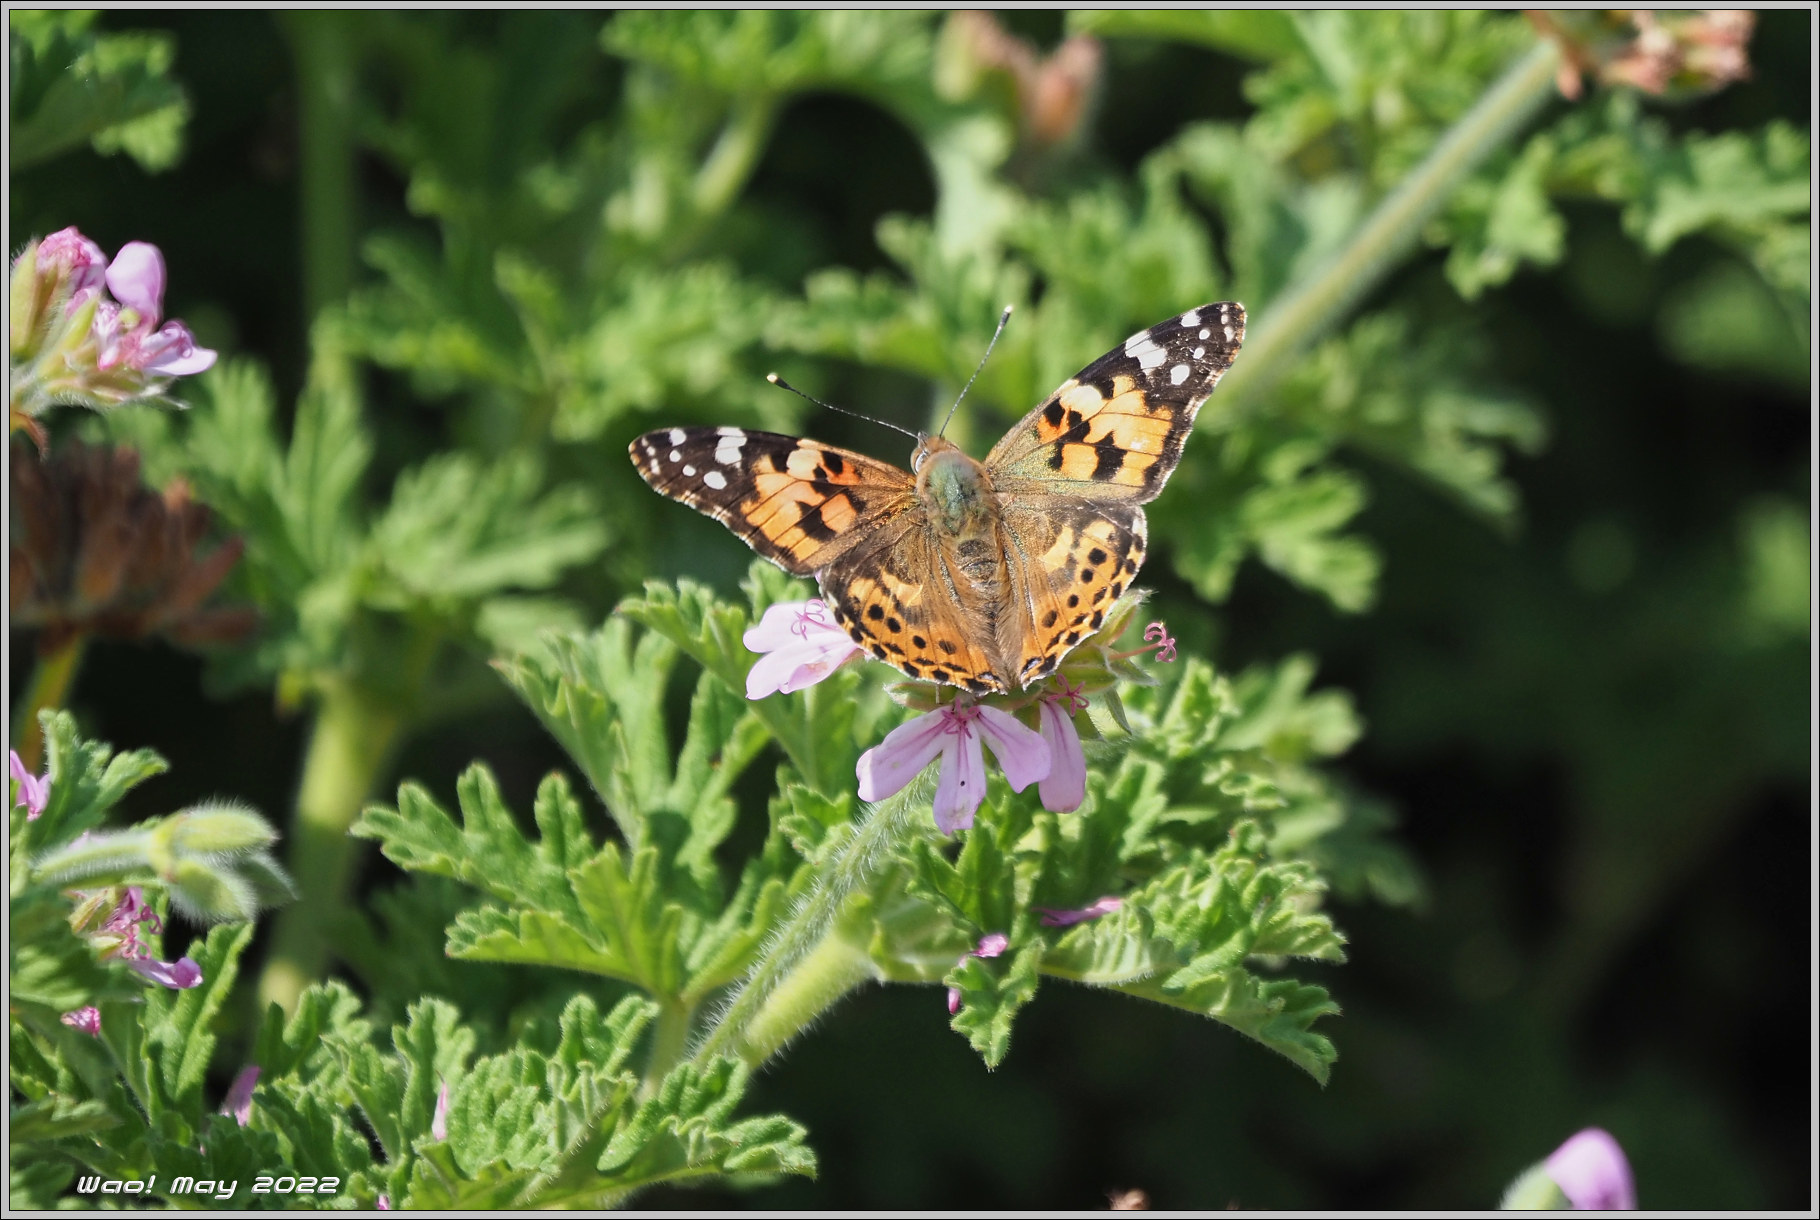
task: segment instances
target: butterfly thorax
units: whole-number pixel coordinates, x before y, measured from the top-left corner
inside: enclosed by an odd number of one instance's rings
[[[991,537],[997,520],[997,503],[991,479],[984,467],[953,444],[940,437],[928,437],[919,448],[913,466],[917,473],[916,494],[938,531],[957,540],[973,537]]]

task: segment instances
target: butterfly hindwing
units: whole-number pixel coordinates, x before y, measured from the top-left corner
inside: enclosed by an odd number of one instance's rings
[[[929,530],[920,507],[881,531],[880,545],[870,548],[855,547],[835,561],[820,577],[824,597],[842,628],[874,658],[887,662],[913,678],[949,683],[979,694],[1009,689],[988,651],[992,636],[978,625],[990,621],[991,609],[981,604],[975,589],[954,569]]]
[[[646,433],[630,445],[631,457],[641,476],[656,490],[724,523],[759,554],[795,575],[818,572],[865,534],[867,526],[902,513],[913,500],[914,481],[908,474],[889,464],[807,439],[730,427],[675,427]]]
[[[1044,497],[1036,502],[1020,501],[1007,506],[1001,524],[1011,573],[1010,613],[1001,626],[1000,641],[1005,655],[1014,659],[1016,681],[1026,687],[1049,675],[1079,642],[1100,629],[1112,606],[1130,585],[1146,555],[1146,525],[1143,510],[1135,504],[1096,505],[1076,498]]]
[[[1137,333],[1066,382],[1022,420],[995,446],[985,463],[1001,495],[1071,494],[1144,503],[1156,497],[1177,463],[1199,408],[1230,365],[1243,339],[1246,313],[1240,304],[1229,302],[1205,305]]]

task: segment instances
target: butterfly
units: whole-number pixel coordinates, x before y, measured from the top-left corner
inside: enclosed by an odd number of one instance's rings
[[[794,575],[813,575],[835,620],[863,650],[911,677],[953,685],[978,695],[1028,687],[1052,673],[1071,649],[1098,629],[1143,562],[1147,545],[1143,504],[1157,497],[1176,465],[1198,409],[1230,366],[1243,340],[1246,311],[1236,302],[1206,304],[1139,332],[1068,380],[1013,427],[980,463],[940,436],[921,436],[909,472],[866,456],[805,439],[732,427],[675,427],[648,432],[629,446],[634,466],[652,488],[725,524],[757,553]]]

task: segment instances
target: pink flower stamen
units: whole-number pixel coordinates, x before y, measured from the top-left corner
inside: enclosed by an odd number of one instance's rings
[[[1158,621],[1147,625],[1144,634],[1145,640],[1156,648],[1156,660],[1165,663],[1173,662],[1176,657],[1176,640],[1168,635],[1164,622]]]

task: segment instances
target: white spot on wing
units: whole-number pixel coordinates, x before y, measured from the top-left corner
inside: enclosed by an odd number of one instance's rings
[[[675,463],[681,460],[680,449],[672,449],[669,454],[669,461]]]
[[[673,427],[670,431],[669,435],[672,445],[680,445],[686,438],[686,432],[681,428],[677,427]]]
[[[1200,323],[1198,311],[1192,310],[1183,314],[1180,319],[1180,322],[1183,327],[1197,327]]]
[[[1187,378],[1191,369],[1187,363],[1174,365],[1170,371],[1170,380],[1173,385],[1181,385]]]
[[[724,428],[720,430],[720,438],[714,456],[716,462],[722,465],[737,465],[740,460],[740,451],[748,439],[740,429]]]
[[[1234,328],[1227,324],[1223,329],[1226,340],[1230,343],[1235,337]]]
[[[1201,328],[1198,334],[1198,337],[1203,340],[1209,338],[1211,331],[1207,328]]]
[[[1146,330],[1129,337],[1123,347],[1127,355],[1137,360],[1145,371],[1151,371],[1159,367],[1168,357],[1164,349],[1157,345],[1151,337],[1150,332]]]
[[[726,489],[727,479],[718,471],[710,470],[703,477],[704,484],[717,491]]]
[[[1202,358],[1206,349],[1202,346],[1198,346],[1193,349],[1191,354],[1192,358],[1198,360]]]
[[[683,472],[686,477],[694,477],[696,473],[696,468],[692,465],[685,465],[683,468]]]

